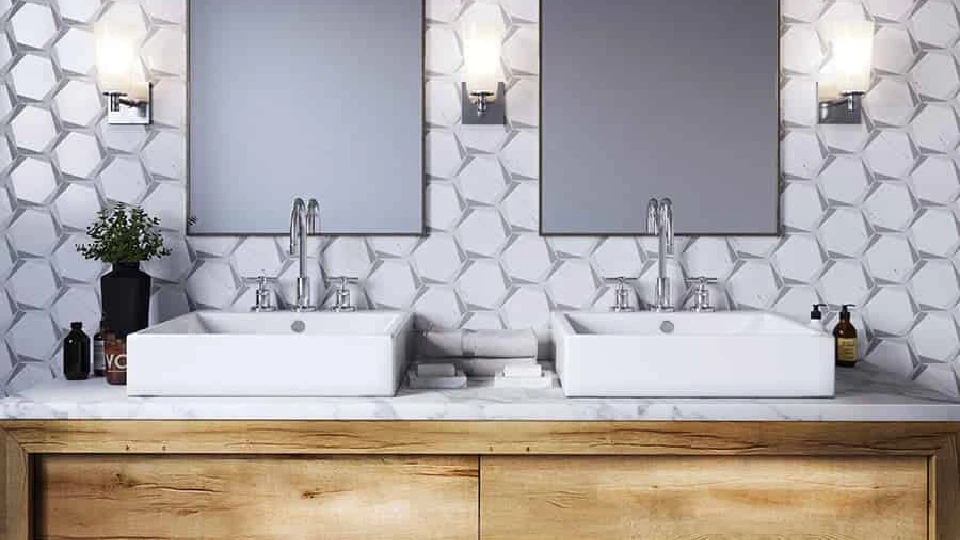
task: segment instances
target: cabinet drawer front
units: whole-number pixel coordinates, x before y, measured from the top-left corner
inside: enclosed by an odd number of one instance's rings
[[[475,539],[477,534],[478,461],[476,457],[303,457],[93,456],[42,456],[36,468],[37,538],[69,540],[110,538],[247,540],[305,538]]]
[[[481,538],[488,540],[555,539],[562,538],[706,540],[710,539],[845,540],[926,540],[928,523],[928,460],[921,457],[684,457],[481,457]]]

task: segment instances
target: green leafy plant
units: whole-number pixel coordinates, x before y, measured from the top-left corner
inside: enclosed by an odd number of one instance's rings
[[[158,231],[159,219],[148,215],[142,208],[121,203],[110,209],[104,209],[99,212],[96,221],[85,230],[93,240],[89,245],[77,244],[77,249],[85,259],[95,259],[106,263],[137,262],[169,256],[172,252],[164,246],[162,235]]]

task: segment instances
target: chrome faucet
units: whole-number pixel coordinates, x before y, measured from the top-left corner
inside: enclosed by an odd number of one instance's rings
[[[656,283],[656,298],[651,310],[659,312],[667,312],[674,311],[671,299],[670,282],[667,276],[666,257],[673,254],[674,244],[674,232],[672,203],[669,198],[658,199],[651,199],[648,204],[647,215],[647,232],[658,235],[659,239],[658,246],[658,277]]]
[[[310,199],[308,204],[301,198],[296,198],[293,203],[290,219],[290,237],[289,252],[292,257],[299,251],[299,276],[297,280],[296,297],[295,305],[291,307],[293,311],[315,311],[317,307],[310,304],[310,285],[307,273],[307,235],[319,233],[319,205],[315,199]]]

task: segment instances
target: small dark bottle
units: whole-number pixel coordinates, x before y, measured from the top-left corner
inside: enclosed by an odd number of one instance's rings
[[[106,353],[105,348],[106,342],[111,336],[113,331],[109,329],[106,317],[103,317],[100,322],[99,328],[93,339],[93,351],[92,364],[94,377],[104,377],[106,373]]]
[[[854,305],[843,305],[839,317],[839,321],[832,332],[835,339],[835,366],[849,368],[854,367],[859,359],[859,353],[857,331],[850,321],[851,315],[849,309]]]
[[[82,331],[82,323],[73,321],[70,325],[71,329],[63,341],[63,369],[65,378],[69,380],[80,380],[87,379],[89,375],[91,366],[91,345],[89,337]]]

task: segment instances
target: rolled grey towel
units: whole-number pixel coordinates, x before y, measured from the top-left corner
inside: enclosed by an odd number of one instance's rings
[[[538,353],[538,341],[533,329],[519,329],[517,330],[477,330],[431,331],[424,332],[421,344],[420,355],[424,357],[505,358],[536,357]]]

